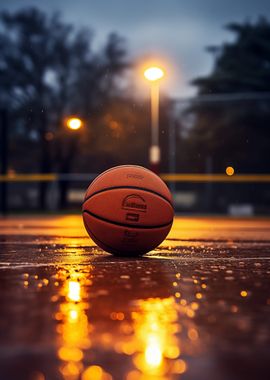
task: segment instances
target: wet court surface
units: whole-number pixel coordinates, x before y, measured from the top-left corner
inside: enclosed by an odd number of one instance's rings
[[[144,257],[131,259],[116,258],[99,250],[86,235],[79,215],[70,217],[12,218],[0,220],[0,330],[0,380],[78,380],[141,380],[198,379],[202,380],[263,379],[269,378],[270,368],[270,295],[269,291],[270,265],[270,220],[249,220],[193,218],[177,218],[168,239],[157,249]]]

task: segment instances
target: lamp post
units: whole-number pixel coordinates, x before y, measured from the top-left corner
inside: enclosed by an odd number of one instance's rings
[[[159,135],[159,83],[160,79],[164,76],[164,71],[160,67],[155,66],[147,68],[144,72],[144,76],[151,84],[151,144],[149,152],[149,159],[151,168],[155,173],[159,173],[160,156]]]
[[[8,120],[7,110],[5,109],[0,109],[0,175],[4,176],[5,177],[7,173],[8,163]],[[5,178],[4,177],[3,180],[0,184],[0,210],[3,215],[6,215],[8,209],[7,202],[8,202],[7,198],[8,194],[7,187],[7,182],[5,182]]]
[[[64,119],[64,126],[72,132],[67,136],[67,149],[65,149],[65,154],[62,158],[60,168],[60,172],[61,176],[59,182],[59,209],[66,209],[67,203],[67,198],[70,184],[68,175],[70,172],[73,160],[77,152],[79,139],[80,135],[79,130],[85,125],[82,119],[76,116],[70,116]]]

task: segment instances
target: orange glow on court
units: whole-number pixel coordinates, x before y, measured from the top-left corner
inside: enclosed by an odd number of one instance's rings
[[[58,342],[59,346],[58,351],[58,357],[61,362],[59,370],[65,380],[78,380],[84,369],[83,358],[84,360],[84,351],[90,347],[91,345],[89,334],[91,327],[88,320],[87,313],[88,304],[82,300],[86,297],[86,289],[85,287],[88,282],[86,277],[74,267],[68,270],[63,269],[58,272],[57,277],[62,286],[58,288],[60,295],[64,298],[63,302],[60,304],[59,309],[54,318],[58,321],[57,331],[58,335]]]
[[[68,286],[68,299],[75,302],[79,302],[81,300],[80,291],[81,291],[80,287],[80,283],[76,281],[69,281]]]
[[[140,300],[138,304],[139,308],[138,312],[133,313],[133,317],[135,334],[133,340],[137,353],[134,357],[134,363],[138,370],[144,375],[150,378],[163,376],[167,373],[169,360],[177,360],[180,354],[179,343],[176,333],[178,330],[176,304],[173,297],[162,299],[158,298],[154,299]]]

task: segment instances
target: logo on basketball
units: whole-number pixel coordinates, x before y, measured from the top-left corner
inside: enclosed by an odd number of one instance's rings
[[[124,198],[122,204],[122,209],[136,211],[142,212],[146,212],[147,210],[147,205],[145,201],[141,196],[134,194],[130,195],[129,195]]]
[[[140,215],[136,213],[132,213],[128,212],[127,214],[126,212],[126,219],[127,221],[138,222],[140,217]]]
[[[129,178],[138,179],[142,180],[144,177],[143,175],[131,173],[128,173],[127,176],[128,180]]]

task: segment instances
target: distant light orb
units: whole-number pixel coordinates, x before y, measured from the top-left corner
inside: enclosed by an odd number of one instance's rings
[[[247,297],[248,296],[248,292],[246,290],[242,290],[240,293],[241,297]]]
[[[161,68],[154,66],[155,67],[151,67],[145,70],[144,73],[145,78],[150,81],[156,81],[160,79],[164,76],[164,72]]]
[[[82,124],[82,120],[78,118],[74,117],[75,118],[69,118],[67,121],[67,125],[69,129],[73,130],[77,130],[81,128]]]
[[[233,167],[229,166],[226,168],[226,174],[229,176],[235,175],[234,174],[235,171]]]

